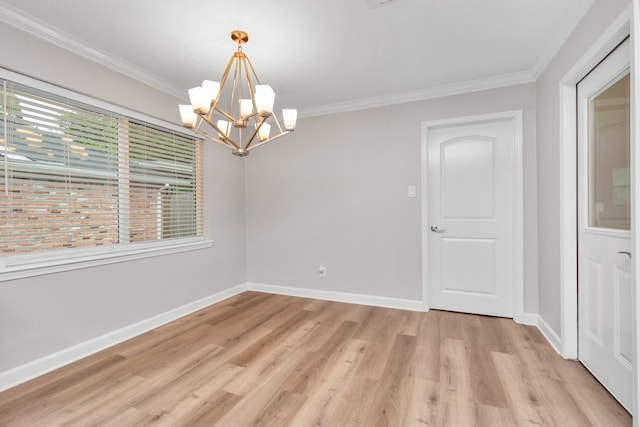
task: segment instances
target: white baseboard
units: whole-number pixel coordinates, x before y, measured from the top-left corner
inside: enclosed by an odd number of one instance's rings
[[[543,318],[538,316],[537,326],[540,331],[554,349],[559,355],[562,355],[561,348],[561,340],[557,333],[553,330]]]
[[[546,340],[558,354],[562,356],[560,349],[561,347],[561,340],[557,333],[552,329],[545,320],[537,314],[533,313],[523,313],[523,314],[514,318],[516,323],[532,326],[536,326]]]
[[[537,314],[531,313],[524,313],[523,315],[513,319],[518,323],[531,326],[536,326],[543,336],[552,347],[558,354],[562,356],[562,354],[560,350],[561,346],[561,340],[557,333],[552,329],[544,319]]]
[[[248,290],[267,293],[365,305],[414,311],[423,311],[424,307],[422,300],[412,300],[321,290],[289,287],[255,283],[245,283],[147,319],[95,338],[9,370],[0,373],[0,392],[122,342],[199,310],[219,302]],[[518,323],[537,326],[543,335],[554,349],[560,354],[561,342],[559,337],[547,323],[537,314],[525,313],[514,320]]]
[[[289,287],[272,285],[255,283],[245,283],[246,289],[260,292],[324,300],[381,307],[407,310],[414,311],[423,311],[423,302],[420,300],[410,300],[359,294],[348,293],[311,289]]]
[[[44,374],[139,335],[187,315],[245,291],[246,285],[237,286],[182,306],[92,339],[6,371],[0,373],[0,392]]]
[[[304,297],[342,302],[416,311],[422,311],[422,301],[416,301],[346,293],[295,288],[249,283],[245,283],[147,319],[62,350],[0,373],[0,392],[30,380],[139,335],[146,332],[248,290],[277,294]]]
[[[524,313],[521,315],[516,315],[513,320],[517,323],[526,325],[531,326],[538,326],[538,315],[533,313]]]

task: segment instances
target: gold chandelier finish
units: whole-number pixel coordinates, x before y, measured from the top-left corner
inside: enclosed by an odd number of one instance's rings
[[[180,105],[181,118],[184,126],[192,129],[205,138],[230,148],[233,154],[239,157],[245,157],[252,150],[266,143],[281,137],[294,130],[297,116],[296,110],[282,109],[283,126],[273,112],[275,95],[269,85],[262,85],[248,57],[242,50],[242,44],[247,43],[250,38],[246,32],[237,29],[231,33],[231,39],[237,43],[237,51],[231,56],[220,82],[205,80],[201,86],[189,90],[191,105]],[[217,137],[205,132],[202,128],[205,123],[215,130]],[[220,100],[224,96],[229,96],[229,101],[227,109],[222,108]],[[267,120],[275,124],[279,133],[270,137],[271,126]],[[229,88],[224,88],[233,69],[233,79]]]
[[[246,32],[239,30],[235,30],[231,32],[231,37],[233,41],[240,44],[243,43],[247,43],[249,39],[248,35]]]

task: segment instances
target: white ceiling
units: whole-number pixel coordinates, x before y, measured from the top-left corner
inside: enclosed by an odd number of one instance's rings
[[[186,100],[186,90],[201,83],[203,79],[219,80],[229,58],[236,48],[229,35],[232,30],[241,29],[249,33],[250,41],[244,47],[263,83],[269,84],[276,90],[276,106],[298,108],[305,115],[427,98],[440,95],[533,81],[587,11],[594,0],[253,0],[231,1],[207,0],[0,0],[0,20],[55,43]]]

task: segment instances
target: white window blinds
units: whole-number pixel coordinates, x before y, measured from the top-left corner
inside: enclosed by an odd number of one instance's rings
[[[7,82],[2,82],[0,97],[0,171],[0,255],[111,245],[119,245],[196,236],[202,236],[201,163],[201,142],[184,135],[48,94]]]

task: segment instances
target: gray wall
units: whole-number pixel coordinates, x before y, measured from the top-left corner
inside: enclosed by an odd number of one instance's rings
[[[560,249],[560,134],[559,87],[560,81],[631,2],[630,0],[596,0],[587,15],[537,81],[537,143],[538,175],[538,214],[539,248],[539,313],[542,319],[561,337],[561,307],[560,294],[561,290]]]
[[[420,195],[420,150],[422,121],[519,109],[524,110],[524,148],[525,312],[539,313],[556,332],[560,333],[559,196],[559,142],[558,81],[628,4],[629,0],[596,0],[592,9],[537,83],[336,115],[301,119],[296,133],[258,150],[242,162],[212,144],[205,145],[205,230],[217,243],[210,249],[0,283],[0,372],[248,281],[258,283],[414,300],[422,299],[420,240],[421,215],[420,198],[407,198],[407,185],[416,185]],[[0,39],[13,41],[2,48],[2,66],[119,105],[176,123],[176,104],[182,101],[1,24]],[[327,265],[327,278],[317,278],[318,264]]]
[[[520,109],[524,110],[524,144],[525,312],[537,313],[536,159],[535,134],[535,84],[530,84],[348,113],[302,119],[294,133],[255,152],[247,159],[247,280],[255,283],[414,300],[422,300],[421,241],[421,197],[407,198],[407,185],[416,185],[420,196],[421,162],[421,125],[423,121]],[[327,265],[327,278],[319,278],[316,270],[320,264]]]
[[[0,283],[0,372],[4,371],[120,328],[200,299],[245,282],[245,240],[244,171],[242,163],[219,148],[206,143],[204,156],[205,176],[205,227],[207,236],[216,242],[211,249],[202,250]],[[177,103],[184,102],[166,94],[6,26],[0,24],[0,39],[13,41],[2,48],[2,66],[12,70],[168,121],[178,122]]]

